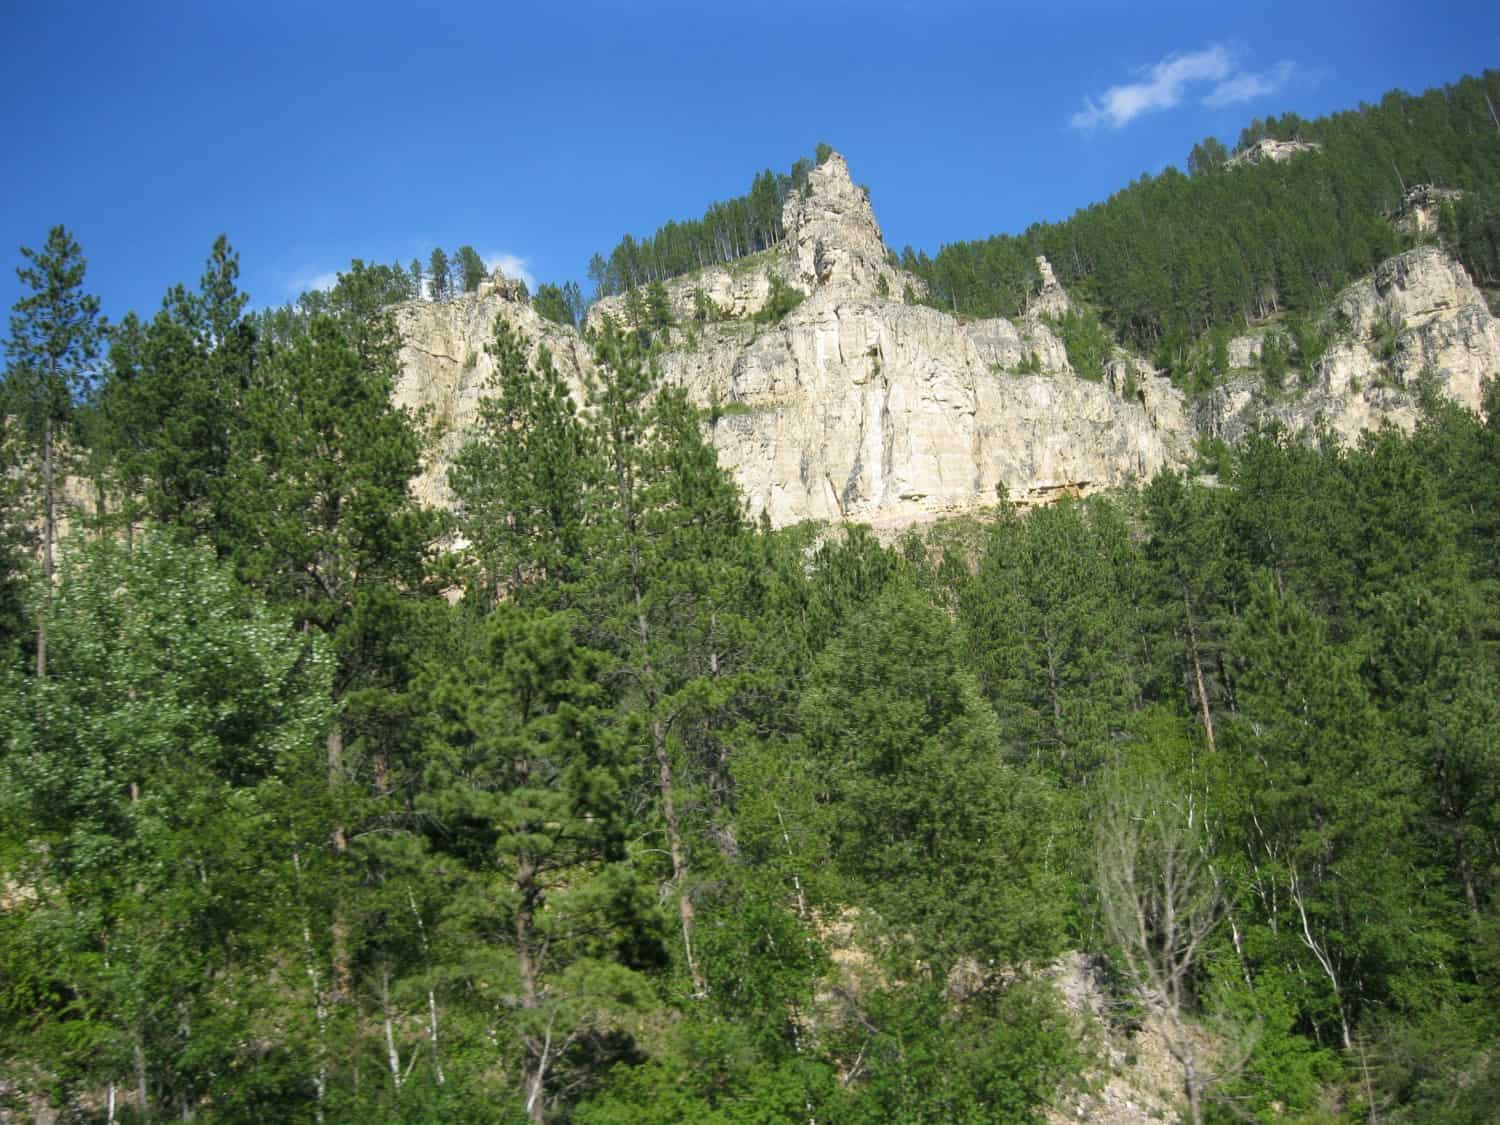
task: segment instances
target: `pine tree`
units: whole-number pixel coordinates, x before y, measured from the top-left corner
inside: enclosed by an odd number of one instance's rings
[[[428,267],[429,285],[428,297],[434,301],[444,301],[451,295],[451,282],[449,261],[446,252],[436,247],[431,254]]]
[[[436,820],[436,845],[458,860],[472,877],[448,911],[452,921],[474,936],[470,964],[481,970],[480,987],[500,988],[494,1013],[521,1048],[522,1097],[529,1120],[542,1122],[570,1064],[570,1048],[582,1037],[607,1033],[625,1019],[647,991],[644,981],[610,954],[611,945],[633,942],[648,905],[627,856],[631,731],[612,714],[603,684],[604,657],[577,644],[574,619],[501,605],[489,616],[461,666],[443,671],[432,691],[435,720],[423,810]],[[503,933],[504,960],[486,965],[478,952]]]
[[[475,249],[469,245],[464,245],[457,250],[453,262],[453,267],[457,272],[459,281],[464,292],[469,293],[475,292],[486,277],[487,273],[483,261]]]
[[[591,563],[578,600],[607,649],[619,655],[627,698],[644,716],[683,941],[685,960],[695,995],[706,996],[708,984],[692,946],[696,910],[690,878],[692,864],[682,794],[683,738],[691,719],[727,691],[724,647],[739,631],[735,609],[736,569],[724,564],[735,557],[735,544],[744,529],[739,495],[701,435],[699,414],[678,388],[660,388],[637,338],[608,327],[596,346],[597,378],[589,395],[595,440],[603,464],[602,479],[590,498],[587,552]]]
[[[40,476],[42,568],[48,599],[55,570],[59,507],[70,454],[70,427],[76,403],[90,389],[91,365],[98,355],[107,327],[99,316],[99,299],[82,291],[87,263],[77,242],[63,226],[54,226],[42,250],[20,248],[29,265],[17,268],[17,277],[31,292],[13,305],[7,351],[9,362],[5,379],[6,410],[13,411]],[[48,653],[45,623],[37,631],[35,665],[38,677],[46,674]]]
[[[567,387],[544,348],[533,363],[527,359],[524,342],[503,317],[496,317],[493,341],[487,348],[496,363],[492,395],[481,402],[474,435],[454,460],[449,479],[462,508],[461,525],[484,575],[483,589],[493,598],[508,590],[513,596],[556,604],[579,575],[583,561],[586,504],[600,477],[594,445]]]
[[[102,427],[123,487],[127,526],[134,526],[138,503],[154,521],[180,527],[224,545],[232,440],[242,424],[246,390],[256,358],[257,339],[243,312],[249,298],[238,289],[239,258],[222,235],[215,242],[196,293],[174,285],[156,317],[144,327],[132,315],[122,324],[100,396]]]
[[[843,896],[875,909],[894,932],[916,936],[915,959],[938,958],[945,971],[961,956],[1008,958],[1046,955],[1060,936],[1056,891],[1036,826],[1059,817],[1061,811],[1037,776],[1005,764],[996,716],[984,700],[949,620],[905,580],[898,579],[854,617],[814,664],[799,708],[799,723],[828,831],[828,860],[845,881]]]

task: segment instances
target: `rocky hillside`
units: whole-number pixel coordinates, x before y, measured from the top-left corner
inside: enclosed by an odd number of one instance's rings
[[[895,265],[864,190],[853,184],[845,158],[834,153],[785,201],[785,241],[766,253],[666,283],[673,327],[657,359],[665,380],[685,387],[708,411],[714,444],[744,491],[751,515],[768,514],[773,524],[846,519],[894,528],[987,505],[1000,493],[1023,504],[1124,484],[1186,460],[1200,434],[1235,439],[1258,418],[1274,415],[1296,427],[1326,424],[1348,437],[1385,419],[1409,426],[1416,416],[1416,389],[1424,379],[1460,402],[1477,407],[1483,378],[1500,370],[1500,329],[1461,267],[1433,248],[1397,256],[1339,298],[1339,338],[1293,394],[1269,397],[1256,374],[1260,335],[1235,340],[1231,355],[1245,370],[1191,410],[1174,387],[1140,359],[1118,351],[1101,383],[1078,377],[1053,323],[1070,305],[1044,258],[1037,261],[1041,288],[1020,318],[967,320],[917,302],[924,285]],[[429,407],[440,437],[419,489],[428,502],[444,503],[446,469],[494,373],[485,345],[498,315],[544,347],[580,393],[593,365],[579,333],[538,317],[519,288],[498,276],[475,293],[444,304],[409,302],[395,309],[405,343],[401,403]],[[778,288],[798,290],[805,299],[776,323],[758,318]],[[627,320],[626,299],[614,296],[595,305],[589,321]]]
[[[1474,410],[1481,406],[1485,381],[1500,374],[1500,324],[1491,314],[1484,299],[1462,267],[1436,247],[1424,246],[1385,261],[1373,274],[1342,291],[1325,320],[1332,343],[1311,370],[1288,376],[1292,387],[1286,395],[1269,395],[1255,371],[1264,342],[1263,332],[1237,337],[1230,345],[1231,360],[1243,370],[1200,403],[1194,415],[1202,433],[1234,442],[1259,420],[1276,419],[1295,430],[1327,428],[1349,441],[1387,421],[1408,430],[1418,419],[1420,393],[1425,386]]]

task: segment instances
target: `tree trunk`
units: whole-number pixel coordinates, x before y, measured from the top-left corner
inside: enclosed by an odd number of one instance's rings
[[[52,422],[50,416],[44,420],[42,449],[42,463],[44,514],[43,559],[44,595],[46,607],[38,624],[35,671],[38,679],[45,678],[47,669],[47,620],[52,601],[54,576],[54,544],[56,536],[56,513]]]
[[[151,1112],[146,1059],[141,1034],[138,1030],[132,1044],[138,1103],[143,1117],[150,1119]]]
[[[1189,1114],[1192,1125],[1202,1125],[1202,1099],[1199,1079],[1194,1066],[1189,1063],[1185,1080],[1185,1091],[1188,1103]]]
[[[675,786],[665,723],[658,718],[652,722],[653,745],[658,769],[658,783],[664,821],[666,825],[674,883],[677,888],[678,912],[683,935],[686,962],[693,985],[695,999],[708,996],[707,982],[697,962],[693,946],[695,911],[686,883],[688,864],[680,823],[675,806]]]
[[[520,1004],[523,1010],[534,1011],[540,1007],[539,965],[535,948],[535,915],[542,893],[536,882],[536,870],[530,859],[522,857],[515,877],[520,900],[514,924],[518,970],[521,988]],[[531,1121],[539,1123],[544,1120],[545,1104],[544,1087],[550,1049],[550,1029],[540,1045],[536,1043],[532,1032],[528,1030],[524,1037],[526,1056],[525,1068],[526,1112]]]
[[[1182,585],[1188,641],[1188,651],[1195,680],[1201,715],[1209,750],[1216,751],[1216,743],[1211,713],[1208,702],[1191,602],[1186,583]]]
[[[341,897],[335,903],[331,925],[332,949],[332,1000],[335,1004],[348,1002],[354,994],[349,946],[349,929]],[[343,771],[343,739],[341,726],[335,722],[326,739],[328,778],[330,791],[336,791]],[[341,822],[332,828],[331,840],[335,853],[341,856],[347,852],[348,845],[346,828]]]
[[[302,869],[298,853],[294,850],[292,857],[298,903],[302,912],[301,923],[305,962],[304,967],[312,995],[318,1039],[318,1067],[314,1080],[315,1102],[315,1120],[320,1125],[325,1121],[324,1104],[326,1097],[328,1072],[327,1055],[327,1009],[319,977],[302,883]]]
[[[434,989],[429,985],[427,991],[429,1040],[433,1061],[436,1081],[440,1085],[445,1084],[445,1076],[442,1065],[439,1047],[439,1021]],[[431,951],[423,920],[412,892],[408,889],[408,899],[411,911],[416,921],[422,948],[428,971],[431,972]]]

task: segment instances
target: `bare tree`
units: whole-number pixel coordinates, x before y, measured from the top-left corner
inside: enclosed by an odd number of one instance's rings
[[[1200,818],[1192,815],[1190,799],[1172,792],[1164,782],[1119,776],[1100,818],[1095,854],[1097,882],[1106,932],[1118,948],[1125,970],[1143,1006],[1156,1018],[1169,1051],[1183,1068],[1184,1090],[1192,1123],[1201,1125],[1203,1093],[1224,1074],[1212,1071],[1204,1038],[1188,1018],[1193,1006],[1193,980],[1204,944],[1221,918],[1222,901],[1206,856]]]

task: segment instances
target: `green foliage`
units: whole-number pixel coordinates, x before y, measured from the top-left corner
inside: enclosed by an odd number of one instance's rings
[[[1210,174],[1223,168],[1229,157],[1229,153],[1221,141],[1214,137],[1207,137],[1192,148],[1187,164],[1189,175],[1196,176]]]
[[[19,281],[30,291],[13,305],[7,349],[4,403],[34,446],[39,449],[48,434],[60,441],[72,416],[74,405],[89,387],[92,363],[98,356],[106,327],[99,317],[99,300],[82,290],[87,264],[79,244],[63,226],[54,226],[41,250],[24,247],[19,251],[28,264],[15,270]]]
[[[1013,755],[1043,767],[1058,778],[1081,779],[1093,770],[1109,738],[1111,722],[1139,691],[1134,678],[1133,624],[1128,598],[1135,581],[1126,532],[1117,515],[1104,506],[1066,503],[1035,511],[1023,520],[1003,513],[986,535],[972,573],[959,570],[952,578],[957,608],[969,647],[970,664],[998,715],[1007,745]]]
[[[461,556],[431,553],[446,524],[414,504],[423,421],[391,406],[400,342],[387,310],[424,272],[353,262],[330,291],[247,316],[234,252],[220,239],[195,290],[175,286],[156,317],[122,322],[99,386],[75,379],[68,438],[112,508],[68,553],[60,582],[29,584],[26,418],[8,407],[0,484],[0,1037],[7,1096],[87,1115],[115,1088],[119,1117],[229,1121],[1032,1121],[1082,1063],[1072,1030],[1028,972],[1069,946],[1108,963],[1144,1009],[1174,998],[1178,1045],[1218,1048],[1208,1114],[1471,1122],[1491,1111],[1500,984],[1500,665],[1500,399],[1482,419],[1426,393],[1417,431],[1305,443],[1273,428],[1198,451],[1213,486],[1166,472],[1142,490],[937,526],[885,547],[867,528],[753,528],[703,432],[704,411],[659,380],[647,337],[669,331],[663,258],[634,276],[630,331],[600,331],[585,404],[576,404],[547,354],[499,322],[491,348],[499,380],[452,472]],[[1191,180],[1166,174],[1075,220],[1053,252],[1090,296],[1065,333],[1078,371],[1102,372],[1114,330],[1149,347],[1184,385],[1205,388],[1225,377],[1231,319],[1274,315],[1262,363],[1269,384],[1312,369],[1341,326],[1313,309],[1353,257],[1326,243],[1313,190],[1294,246],[1269,219],[1237,268],[1217,238],[1179,244],[1160,232],[1208,230],[1200,205],[1237,231],[1240,193],[1258,207],[1332,184],[1368,200],[1350,165],[1377,118],[1398,164],[1418,151],[1398,109],[1432,138],[1433,176],[1471,172],[1479,202],[1490,159],[1452,134],[1482,106],[1483,82],[1327,122],[1258,122],[1252,131],[1322,131],[1323,155],[1257,169],[1225,168],[1206,142]],[[1170,987],[1142,988],[1129,957],[1178,949],[1160,892],[1168,854],[1184,857],[1212,924]],[[1020,239],[988,261],[996,299],[1023,301],[1033,282]],[[1133,948],[1101,910],[1133,886],[1152,921]],[[1482,263],[1485,215],[1452,205],[1440,232]],[[1092,844],[1124,824],[1135,879],[1090,863]],[[814,166],[804,159],[785,183],[761,178],[758,216],[773,217]],[[539,312],[576,324],[583,301],[568,286],[539,289]],[[1122,206],[1187,217],[1137,244]],[[17,640],[34,627],[52,641],[45,670]],[[1114,304],[1087,291],[1124,271],[1131,281]],[[767,321],[786,314],[798,295],[782,281]],[[683,333],[718,315],[704,296]],[[908,250],[901,265],[932,276],[933,262]],[[952,274],[933,298],[960,305]],[[711,404],[709,421],[756,408]]]
[[[331,659],[315,638],[298,637],[285,617],[260,606],[206,550],[155,537],[130,552],[108,541],[70,552],[47,621],[55,645],[47,679],[21,679],[9,665],[4,680],[4,854],[17,859],[11,886],[29,887],[3,915],[11,981],[0,1003],[0,1030],[10,1055],[50,1068],[67,1089],[125,1082],[134,1067],[155,1104],[192,1104],[200,1097],[235,1099],[235,1073],[256,1063],[258,1051],[244,1039],[259,1004],[271,1003],[253,979],[272,970],[276,923],[259,912],[274,896],[286,856],[277,852],[275,823],[330,721]]]
[[[1114,340],[1092,312],[1070,309],[1055,325],[1064,343],[1070,364],[1080,377],[1095,382],[1103,381],[1105,366],[1115,346]]]
[[[575,327],[581,323],[584,308],[577,284],[570,281],[561,286],[545,283],[540,284],[532,298],[532,307],[541,316],[558,324]]]
[[[602,655],[576,644],[573,621],[501,605],[483,622],[464,663],[441,671],[430,693],[434,727],[422,807],[438,824],[437,846],[478,877],[445,908],[445,924],[484,940],[497,932],[514,935],[506,944],[509,957],[489,965],[484,979],[498,988],[496,1015],[523,1048],[523,1096],[531,1107],[541,1106],[564,1081],[570,1047],[581,1039],[621,1030],[651,992],[648,983],[618,961],[618,952],[648,925],[652,909],[627,857],[626,800],[631,726],[613,721],[601,683],[605,667]]]
[[[1286,334],[1278,330],[1272,330],[1267,332],[1263,338],[1260,358],[1261,374],[1267,389],[1274,393],[1284,390],[1286,375],[1295,352],[1295,345]]]
[[[73,457],[75,406],[92,385],[92,367],[108,329],[99,315],[99,300],[82,290],[87,265],[79,245],[63,226],[54,226],[41,251],[21,247],[22,256],[29,264],[16,270],[18,280],[29,292],[13,305],[6,351],[8,360],[0,390],[0,440],[13,450],[5,467],[18,473],[3,486],[12,508],[3,514],[0,561],[9,564],[0,581],[14,589],[16,549],[27,535],[17,524],[17,507],[29,507],[41,526],[42,572],[50,596],[62,496]],[[36,633],[36,666],[39,674],[46,673],[47,639],[45,624]]]
[[[945,967],[964,954],[1005,959],[1048,954],[1059,940],[1056,904],[1056,871],[1045,840],[1033,827],[1056,814],[1055,802],[1037,777],[1002,761],[999,723],[982,697],[949,624],[910,586],[898,581],[852,619],[813,666],[799,711],[800,725],[824,806],[829,858],[846,883],[846,893],[873,908],[899,935],[911,934],[919,957],[935,957]]]
[[[1387,315],[1376,324],[1373,340],[1375,354],[1382,362],[1391,363],[1397,356],[1400,337],[1405,330],[1405,323],[1392,315]]]
[[[455,253],[451,268],[455,271],[463,292],[468,293],[475,292],[486,277],[488,272],[478,252],[471,245],[463,245]]]
[[[770,291],[766,304],[753,315],[754,322],[762,324],[777,324],[802,303],[806,296],[801,290],[790,285],[778,274],[772,274],[770,281]]]
[[[1066,1024],[1045,990],[1020,984],[998,992],[986,990],[957,1007],[938,987],[913,987],[873,997],[861,1027],[858,1079],[845,1095],[845,1105],[829,1115],[834,1119],[853,1122],[1031,1123],[1043,1120],[1041,1112],[1057,1088],[1075,1074],[1082,1060]]]
[[[1310,121],[1290,115],[1246,132],[1252,141],[1272,127],[1274,135],[1318,142],[1323,150],[1291,161],[1221,166],[1222,145],[1203,142],[1189,159],[1190,177],[1170,167],[1061,222],[1034,225],[1021,235],[947,244],[935,257],[903,254],[903,265],[926,279],[935,305],[975,316],[1016,316],[1022,312],[1034,258],[1043,253],[1058,267],[1060,281],[1091,302],[1124,343],[1152,355],[1175,333],[1187,340],[1208,330],[1290,311],[1314,314],[1346,282],[1368,271],[1398,248],[1394,228],[1381,216],[1394,212],[1403,192],[1393,167],[1409,181],[1424,177],[1466,189],[1444,236],[1478,278],[1496,278],[1500,156],[1496,152],[1488,102],[1500,102],[1500,72],[1492,71],[1422,95],[1389,94],[1376,104]]]
[[[722,318],[722,312],[711,298],[700,288],[694,288],[693,293],[693,315],[695,320],[701,323],[716,321]]]
[[[777,174],[768,169],[755,176],[748,194],[708,206],[701,219],[668,222],[649,237],[636,238],[627,234],[608,255],[595,254],[589,263],[588,276],[595,286],[595,298],[625,293],[634,288],[680,276],[711,265],[723,264],[769,249],[786,237],[781,224],[783,203],[792,190],[805,189],[811,164],[805,158],[794,164],[790,174]]]
[[[432,251],[429,259],[428,272],[429,285],[428,298],[434,301],[442,301],[451,296],[453,287],[450,271],[451,267],[447,254],[439,247]]]
[[[544,349],[533,363],[528,359],[524,343],[503,317],[496,317],[494,341],[487,347],[495,362],[494,393],[481,402],[474,437],[460,450],[450,469],[450,483],[461,505],[461,528],[472,545],[481,576],[480,587],[495,597],[505,585],[519,592],[530,579],[567,586],[576,576],[584,558],[584,499],[601,472],[594,443],[578,415],[568,389]]]

